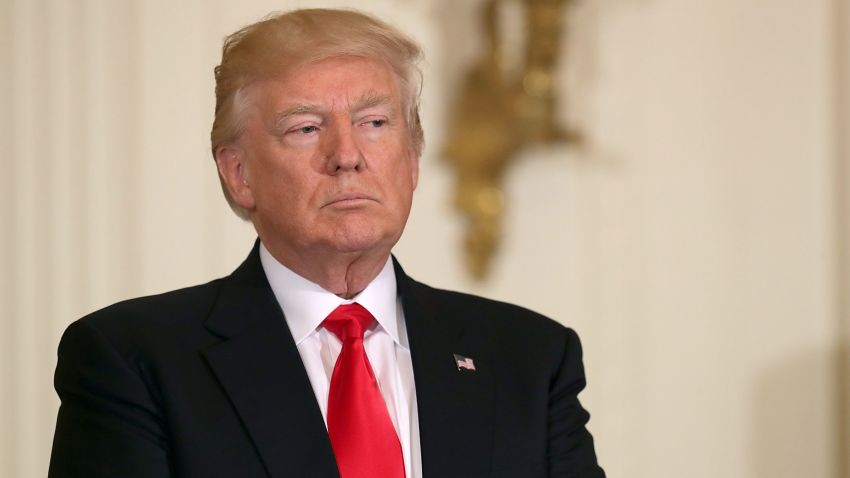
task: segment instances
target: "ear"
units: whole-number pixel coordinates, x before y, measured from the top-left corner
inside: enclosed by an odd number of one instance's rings
[[[419,173],[420,169],[420,156],[411,147],[409,154],[410,158],[409,158],[412,162],[411,166],[412,184],[412,189],[415,190],[418,184]]]
[[[222,146],[217,149],[215,153],[215,158],[219,174],[222,184],[228,192],[233,203],[251,212],[255,206],[255,201],[249,178],[246,156],[243,150],[236,146],[231,145],[229,146]]]

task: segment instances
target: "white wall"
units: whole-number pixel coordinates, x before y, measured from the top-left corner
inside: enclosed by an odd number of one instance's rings
[[[576,3],[562,83],[571,91],[562,103],[590,141],[584,149],[556,148],[526,152],[508,177],[509,212],[505,242],[488,284],[470,284],[460,266],[460,220],[450,209],[451,176],[438,156],[451,88],[477,43],[468,31],[477,1],[353,0],[334,3],[373,10],[411,33],[426,48],[424,118],[428,143],[411,223],[396,252],[410,274],[433,285],[468,290],[532,307],[576,328],[583,337],[590,389],[582,396],[591,413],[599,456],[611,477],[847,478],[848,415],[839,401],[841,346],[848,344],[847,290],[847,221],[838,209],[850,210],[846,130],[850,103],[838,43],[850,52],[846,6],[841,0],[703,1],[661,0],[601,0]],[[0,476],[45,476],[57,401],[50,385],[59,335],[71,320],[116,300],[196,283],[230,272],[249,250],[254,233],[229,213],[220,195],[207,141],[213,106],[212,75],[223,35],[273,10],[318,3],[302,1],[216,1],[0,0],[0,141],[2,145],[0,185],[0,424]]]

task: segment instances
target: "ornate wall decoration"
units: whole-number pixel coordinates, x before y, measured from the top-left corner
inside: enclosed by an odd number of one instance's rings
[[[508,65],[506,59],[506,39],[500,21],[500,11],[510,0],[485,0],[481,13],[481,26],[486,39],[485,48],[466,73],[457,99],[450,113],[448,140],[443,152],[456,171],[454,205],[468,219],[464,242],[467,268],[473,277],[480,280],[487,276],[491,260],[499,245],[503,228],[502,221],[506,200],[503,190],[503,177],[519,151],[530,145],[562,143],[576,139],[576,135],[558,125],[555,117],[556,97],[555,69],[559,53],[567,0],[512,0],[520,3],[523,20],[525,42],[518,65]]]

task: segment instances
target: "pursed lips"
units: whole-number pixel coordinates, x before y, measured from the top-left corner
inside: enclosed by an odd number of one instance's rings
[[[353,206],[365,201],[377,201],[374,198],[364,193],[356,192],[350,192],[337,195],[333,197],[321,207],[334,206],[340,206],[351,205]]]

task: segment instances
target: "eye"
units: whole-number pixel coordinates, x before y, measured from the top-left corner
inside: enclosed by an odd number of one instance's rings
[[[309,134],[318,131],[318,127],[310,125],[311,126],[306,126],[298,128],[293,132],[304,134]]]
[[[388,120],[384,119],[373,119],[367,121],[363,123],[364,125],[369,126],[373,128],[380,128],[386,125]]]

